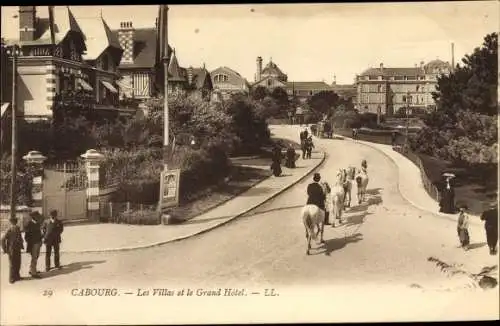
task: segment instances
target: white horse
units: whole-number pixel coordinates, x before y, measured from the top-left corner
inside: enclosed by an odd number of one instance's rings
[[[345,191],[344,209],[345,209],[351,205],[353,183],[356,175],[356,168],[352,166],[349,166],[346,170],[346,176],[347,174],[345,185],[344,187]]]
[[[321,234],[320,241],[322,243],[324,243],[323,235],[324,231],[325,213],[323,210],[312,204],[309,204],[304,206],[302,210],[302,217],[306,232],[307,248],[306,254],[309,255],[311,247],[311,239],[317,240],[319,234]],[[315,228],[318,230],[315,232]]]
[[[343,222],[342,217],[342,213],[344,209],[344,205],[345,193],[344,185],[346,181],[346,171],[340,168],[336,176],[336,181],[335,185],[331,188],[331,196],[333,211],[332,209],[333,214],[332,219],[332,227],[335,227],[335,220],[339,220],[341,224]]]
[[[368,173],[367,175],[367,171],[364,167],[362,169],[358,171],[358,173],[356,177],[357,188],[358,190],[357,195],[358,199],[358,203],[361,204],[365,199],[367,187],[369,180]]]

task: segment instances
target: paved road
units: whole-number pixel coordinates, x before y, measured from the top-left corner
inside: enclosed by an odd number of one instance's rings
[[[332,183],[337,169],[352,164],[359,165],[362,159],[367,159],[370,179],[367,203],[352,208],[346,212],[347,224],[336,228],[328,227],[325,232],[326,246],[317,248],[310,257],[305,255],[306,244],[299,214],[308,180],[297,185],[250,214],[220,228],[192,238],[160,247],[128,252],[104,254],[65,254],[61,259],[66,266],[63,270],[51,272],[45,279],[24,281],[12,285],[6,284],[7,260],[2,256],[2,297],[40,298],[39,309],[56,300],[72,315],[62,314],[60,322],[76,321],[89,322],[91,317],[86,309],[92,309],[94,318],[111,322],[160,322],[156,317],[165,309],[171,311],[163,322],[202,321],[209,322],[238,321],[229,317],[234,315],[247,321],[287,321],[294,320],[317,321],[442,319],[498,318],[498,292],[466,288],[472,283],[465,277],[448,277],[426,258],[434,256],[450,264],[458,264],[470,272],[479,272],[482,267],[498,264],[497,257],[488,256],[483,233],[473,231],[471,236],[475,249],[465,252],[457,247],[455,224],[412,207],[397,193],[397,168],[387,157],[371,148],[345,140],[318,140],[316,146],[325,148],[328,158],[318,171]],[[195,311],[185,302],[165,300],[163,305],[152,297],[143,298],[146,305],[139,309],[131,295],[124,294],[127,290],[136,293],[138,288],[166,287],[178,289],[187,286],[193,288],[246,287],[249,295],[236,301],[224,301],[235,298],[197,298]],[[83,287],[113,287],[121,289],[120,304],[108,298],[98,299],[114,304],[104,307],[70,295],[70,289]],[[2,300],[2,319],[41,322],[39,318],[57,318],[53,316],[37,315],[35,320],[29,316],[15,317],[19,311],[26,312],[26,304],[19,305],[17,300]],[[283,136],[298,137],[297,129],[283,127],[273,130]],[[274,287],[280,294],[279,298],[262,298],[265,287]],[[56,293],[51,299],[43,298],[41,292],[52,288]],[[225,319],[206,319],[220,309]],[[148,316],[137,320],[139,310]],[[252,317],[258,306],[260,319]],[[250,291],[259,291],[261,295],[250,295]],[[301,287],[300,296],[294,289]]]

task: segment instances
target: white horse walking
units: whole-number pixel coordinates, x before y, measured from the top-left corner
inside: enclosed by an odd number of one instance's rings
[[[304,206],[301,213],[306,232],[307,248],[306,254],[309,255],[311,247],[311,240],[313,239],[317,242],[318,235],[321,234],[320,238],[320,242],[324,243],[323,235],[324,231],[325,212],[317,206],[312,204],[309,204]],[[317,229],[317,231],[314,230]]]
[[[352,166],[349,166],[346,171],[347,179],[346,177],[345,187],[344,185],[345,192],[344,209],[345,209],[351,205],[352,193],[352,189],[354,181],[356,174],[356,168]]]
[[[345,169],[339,169],[336,178],[336,184],[332,187],[331,191],[332,209],[333,207],[332,214],[333,212],[332,221],[332,227],[335,227],[335,220],[339,220],[340,223],[343,223],[342,217],[342,213],[344,209],[345,190],[344,185],[346,181],[346,177],[347,175]]]
[[[367,187],[369,180],[368,173],[367,175],[367,170],[363,167],[358,173],[356,177],[356,181],[358,190],[357,195],[358,199],[358,203],[361,204],[365,199]]]

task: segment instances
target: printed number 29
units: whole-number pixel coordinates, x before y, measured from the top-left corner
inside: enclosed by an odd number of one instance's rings
[[[43,292],[43,296],[50,297],[53,295],[53,291],[51,290],[44,290]]]

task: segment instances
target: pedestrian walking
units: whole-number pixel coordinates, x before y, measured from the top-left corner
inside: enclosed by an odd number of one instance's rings
[[[461,204],[459,207],[460,212],[459,213],[457,227],[457,231],[459,239],[461,246],[464,250],[468,250],[469,248],[470,241],[469,230],[468,232],[469,226],[469,217],[466,211],[468,208],[466,204]]]
[[[288,168],[294,168],[296,167],[295,163],[296,157],[296,153],[294,148],[292,144],[290,144],[287,150],[286,154],[287,158],[285,166]]]
[[[57,210],[52,210],[50,213],[50,218],[44,222],[42,229],[43,237],[44,242],[46,247],[45,266],[48,272],[51,268],[51,256],[52,250],[54,253],[54,264],[56,268],[60,268],[60,251],[61,235],[63,232],[63,223],[57,217]]]
[[[8,221],[10,221],[11,225],[4,235],[1,240],[2,249],[4,253],[8,254],[9,258],[9,281],[11,284],[17,281],[21,280],[20,274],[21,260],[21,252],[24,248],[23,241],[20,228],[17,224],[18,220],[17,218],[12,218]]]
[[[392,146],[395,146],[396,144],[397,132],[395,131],[394,130],[391,134],[391,142]]]
[[[40,253],[42,242],[42,234],[41,227],[42,217],[37,211],[30,213],[31,221],[26,225],[25,232],[26,249],[29,254],[30,252],[31,258],[30,269],[29,274],[34,278],[40,278],[39,272],[37,270],[37,263]]]
[[[352,128],[352,137],[355,141],[358,137],[358,129],[356,128]]]
[[[312,149],[314,148],[314,144],[312,138],[312,136],[311,136],[307,139],[306,144],[306,159],[311,159],[312,153]]]
[[[271,168],[272,171],[274,176],[280,176],[282,172],[281,165],[282,155],[281,150],[277,145],[273,150],[273,154]]]
[[[493,206],[486,210],[482,213],[480,219],[485,222],[484,226],[488,245],[489,249],[491,255],[497,255],[498,229],[498,205],[494,204]]]

